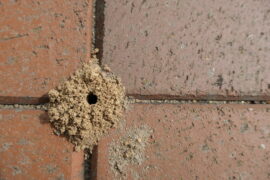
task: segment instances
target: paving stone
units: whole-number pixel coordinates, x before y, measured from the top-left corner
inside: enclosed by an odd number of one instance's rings
[[[113,1],[105,0],[105,19],[104,28],[103,63],[109,65],[122,79],[129,95],[146,95],[158,97],[174,98],[232,99],[270,99],[270,76],[269,72],[270,66],[270,5],[269,0],[247,0],[243,1],[235,0],[228,1],[218,0],[174,0],[170,1],[158,0],[129,0]]]
[[[183,105],[161,104],[149,105],[151,104],[137,104],[130,105],[126,115],[126,123],[123,123],[122,128],[113,131],[104,139],[98,145],[96,161],[97,166],[96,172],[92,172],[97,180],[114,179],[120,179],[119,177],[115,177],[114,172],[122,168],[121,165],[127,166],[126,171],[121,173],[127,173],[127,179],[202,179],[270,179],[270,124],[269,120],[270,112],[270,105],[195,105],[187,104]],[[142,126],[146,126],[153,130],[152,134],[148,139],[148,143],[145,147],[144,152],[138,156],[145,157],[139,164],[126,162],[123,164],[111,164],[111,149],[114,143],[126,136],[128,132]],[[136,155],[127,156],[128,150],[119,155],[119,158],[124,158],[130,157],[136,160]],[[129,141],[124,141],[122,145],[126,145],[136,150],[136,146],[129,144]],[[137,139],[139,143],[143,143],[141,139]]]
[[[84,173],[83,164],[83,153],[73,153],[73,146],[67,142],[65,138],[54,135],[53,131],[48,122],[48,117],[44,111],[36,110],[0,110],[0,179],[3,180],[14,179],[18,180],[23,179],[31,180],[42,179],[49,179],[53,180],[58,179],[64,180],[65,179],[83,179],[83,171]]]
[[[0,16],[0,47],[1,51],[0,56],[0,102],[9,104],[16,103],[39,103],[45,100],[46,93],[52,88],[56,86],[61,81],[66,78],[78,68],[80,64],[89,58],[91,42],[91,22],[92,0],[66,1],[62,0],[58,1],[50,0],[42,1],[40,0],[36,1],[26,0],[22,1],[12,0],[13,1],[5,0],[0,3],[1,18]]]

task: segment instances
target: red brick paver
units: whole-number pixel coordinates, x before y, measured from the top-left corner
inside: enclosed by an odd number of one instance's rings
[[[126,132],[142,125],[145,125],[153,129],[153,134],[149,139],[149,143],[145,149],[146,160],[140,165],[127,165],[128,179],[202,179],[270,179],[270,142],[270,125],[269,121],[270,111],[270,105],[196,105],[164,105],[137,104],[131,105],[126,115],[126,122],[127,126],[121,130],[114,131],[106,138],[101,141],[98,147],[97,154],[97,170],[96,175],[98,180],[115,179],[108,161],[109,155],[109,148],[113,142],[118,140]]]
[[[0,103],[38,103],[45,100],[40,97],[45,95],[49,90],[57,85],[60,81],[68,76],[79,67],[80,63],[85,61],[89,58],[91,41],[92,0],[67,1],[63,0],[56,1],[52,0],[40,1],[33,1],[29,0],[19,1],[13,1],[5,0],[0,3],[1,18],[0,19]]]
[[[0,175],[0,179],[6,180],[10,179],[23,180],[49,179],[53,180],[57,179],[61,180],[74,179],[83,179],[83,153],[73,153],[73,146],[64,139],[65,138],[55,136],[48,122],[48,117],[44,111],[36,110],[0,110]]]
[[[228,1],[220,0],[176,0],[172,1],[150,0],[113,1],[105,0],[105,31],[103,55],[103,63],[111,66],[112,70],[120,75],[127,89],[128,94],[171,97],[175,96],[179,98],[242,99],[270,99],[270,75],[268,69],[270,69],[270,39],[270,5],[269,0],[247,0],[243,1],[235,0]]]

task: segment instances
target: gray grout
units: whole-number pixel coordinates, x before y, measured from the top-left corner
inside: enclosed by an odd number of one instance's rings
[[[10,104],[6,105],[4,104],[0,104],[0,109],[13,109],[28,110],[47,110],[48,108],[48,103],[44,104],[35,105],[27,104],[29,105],[25,104],[27,105],[21,104]]]
[[[129,104],[240,104],[238,105],[245,104],[269,104],[268,101],[229,101],[205,100],[158,100],[154,99],[146,100],[136,99],[131,97],[127,97],[125,101]],[[36,105],[28,104],[0,104],[0,109],[12,109],[31,110],[47,110],[48,108],[48,103],[43,104]]]
[[[231,101],[233,100],[228,101],[222,100],[223,101],[213,100],[154,100],[156,99],[145,100],[129,98],[128,101],[129,103],[150,104],[268,104],[267,101],[249,101],[239,100]]]

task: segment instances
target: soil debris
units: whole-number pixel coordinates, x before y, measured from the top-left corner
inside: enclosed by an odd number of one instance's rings
[[[145,159],[144,151],[148,143],[148,141],[150,137],[153,132],[153,130],[149,128],[150,127],[143,125],[145,126],[142,126],[137,128],[133,128],[127,132],[125,136],[121,137],[118,141],[114,142],[110,145],[109,154],[109,162],[112,170],[117,178],[118,179],[126,179],[129,171],[128,169],[128,165],[140,165]]]
[[[49,92],[50,104],[49,102],[48,111],[50,121],[55,129],[55,134],[59,135],[63,135],[67,137],[69,141],[75,145],[75,150],[77,151],[87,149],[92,151],[93,146],[97,144],[101,137],[105,135],[109,129],[116,127],[121,119],[124,108],[125,100],[124,88],[121,83],[119,78],[112,74],[107,67],[104,71],[98,64],[98,59],[94,56],[89,62],[84,64],[81,69],[77,70],[68,80],[64,82],[54,89]]]

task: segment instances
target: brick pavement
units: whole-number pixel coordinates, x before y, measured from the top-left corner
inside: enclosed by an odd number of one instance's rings
[[[29,180],[33,179],[72,179],[83,179],[84,172],[83,169],[84,156],[82,152],[78,153],[73,152],[73,146],[64,138],[55,136],[49,122],[46,112],[39,110],[27,110],[14,109],[10,110],[0,110],[0,167],[0,179],[25,179]]]
[[[105,138],[101,141],[95,154],[97,158],[94,163],[97,167],[95,174],[95,178],[100,180],[111,179],[118,179],[126,177],[128,179],[166,179],[170,180],[177,179],[262,179],[268,179],[270,176],[270,152],[269,148],[270,136],[270,124],[268,120],[270,115],[270,105],[236,105],[176,104],[131,104],[126,113],[126,122],[124,126],[118,130],[114,130]],[[111,147],[131,130],[142,126],[147,126],[153,130],[151,136],[147,139],[148,143],[142,153],[144,157],[142,163],[135,163],[127,158],[125,160],[125,153],[137,147],[131,144],[131,148],[118,155],[120,160],[115,162],[111,159],[117,159],[111,152]],[[136,160],[136,155],[132,156]],[[123,169],[121,165],[126,166]],[[144,143],[140,141],[136,143]],[[120,167],[122,171],[118,169]]]
[[[89,59],[91,40],[91,13],[92,9],[91,0],[67,1],[55,1],[51,0],[45,1],[32,1],[28,0],[20,1],[6,1],[1,1],[0,9],[1,13],[0,22],[0,46],[1,50],[0,59],[0,103],[4,104],[21,103],[30,104],[43,102],[47,101],[46,97],[46,93],[66,78],[79,67],[81,63]]]
[[[170,1],[150,0],[111,1],[105,0],[105,11],[103,50],[103,63],[108,64],[116,74],[120,76],[127,89],[127,93],[138,98],[152,97],[180,99],[212,99],[262,100],[269,99],[270,87],[269,65],[270,29],[270,4],[268,0],[249,0],[243,1],[233,0],[224,2],[223,0],[206,0],[202,1],[192,0],[174,0]]]
[[[58,1],[49,0],[45,1],[16,0],[12,1],[5,0],[0,2],[0,75],[0,104],[37,104],[48,102],[47,92],[53,88],[75,71],[80,66],[82,62],[89,60],[91,47],[92,25],[92,0],[66,1],[62,0]],[[45,112],[38,110],[22,110],[17,107],[8,110],[0,109],[0,179],[83,179],[84,173],[84,153],[74,153],[72,145],[63,138],[58,137],[53,134],[52,129],[48,123],[48,118]]]
[[[97,1],[95,28],[92,27],[92,0],[62,1],[9,1],[5,0],[0,2],[1,15],[0,20],[0,104],[37,104],[47,102],[47,92],[79,68],[81,63],[89,60],[92,41],[92,30],[96,29],[95,45],[102,48],[99,55],[102,59],[102,64],[108,64],[114,73],[120,76],[127,90],[127,94],[142,99],[255,100],[270,100],[269,58],[270,6],[267,0],[226,1],[216,0],[197,1],[193,0],[177,0],[171,1],[149,0],[113,1],[103,0]],[[207,100],[204,104],[180,104],[174,100],[172,105],[164,101],[158,105],[156,101],[147,101],[146,105],[137,103],[129,105],[125,116],[125,120],[120,129],[114,130],[100,142],[93,155],[91,172],[93,179],[118,179],[113,172],[120,172],[120,176],[131,179],[270,179],[269,148],[269,105],[246,105],[240,104],[209,105]],[[0,179],[82,179],[84,171],[83,153],[72,153],[72,146],[64,139],[53,135],[45,112],[40,110],[23,110],[16,107],[11,109],[0,109],[0,159]],[[130,138],[129,132],[145,126],[152,130],[150,136],[135,139],[134,149],[130,150],[131,145],[127,143],[120,150],[120,160],[127,159],[122,162],[112,161],[109,157],[118,157],[109,150],[113,144]]]

